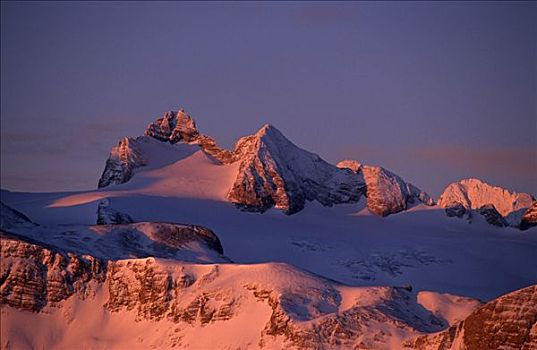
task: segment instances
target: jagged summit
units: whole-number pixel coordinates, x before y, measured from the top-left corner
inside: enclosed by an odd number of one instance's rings
[[[439,205],[445,208],[448,215],[461,217],[464,215],[471,216],[470,210],[478,210],[486,206],[492,207],[502,216],[506,219],[508,224],[512,226],[518,226],[522,215],[526,209],[532,205],[534,199],[530,194],[524,193],[511,192],[501,187],[494,186],[475,178],[470,178],[458,181],[448,185],[441,195],[438,201]],[[457,213],[452,215],[449,213]]]
[[[167,141],[171,143],[176,143],[180,141],[191,142],[196,140],[200,136],[195,121],[181,108],[178,112],[171,111],[165,112],[162,117],[149,124],[144,133],[146,135],[157,139],[161,141]]]
[[[288,214],[292,214],[304,208],[306,200],[311,201],[315,200],[326,206],[341,203],[346,203],[358,200],[362,194],[364,185],[362,178],[358,175],[345,169],[340,169],[328,163],[317,155],[304,150],[296,146],[289,140],[274,126],[266,124],[254,135],[243,137],[236,144],[234,151],[235,160],[240,162],[240,170],[233,186],[228,195],[228,199],[244,210],[263,212],[273,206],[284,211]]]

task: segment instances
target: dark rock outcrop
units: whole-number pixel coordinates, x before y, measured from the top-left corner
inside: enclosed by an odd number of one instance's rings
[[[445,207],[445,211],[447,216],[450,217],[456,217],[461,218],[466,214],[471,215],[469,210],[466,208],[460,203],[453,203],[448,206]]]
[[[483,216],[489,224],[500,227],[504,227],[509,225],[508,224],[507,222],[503,217],[496,209],[493,204],[489,204],[483,206],[476,211]]]
[[[526,230],[532,227],[533,227],[537,226],[537,201],[535,201],[524,213],[522,216],[520,225],[520,229],[522,230]]]
[[[134,222],[132,218],[128,214],[120,212],[111,207],[111,200],[107,198],[100,200],[98,205],[97,214],[97,219],[96,223],[99,225],[112,224],[128,224]]]

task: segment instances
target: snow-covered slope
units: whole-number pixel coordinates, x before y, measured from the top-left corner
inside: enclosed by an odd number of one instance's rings
[[[81,256],[50,245],[43,246],[19,237],[4,235],[2,239],[1,279],[0,292],[2,300],[1,330],[2,348],[17,349],[22,347],[43,348],[189,348],[333,348],[373,347],[379,349],[401,348],[403,341],[449,327],[452,313],[463,317],[479,305],[475,300],[461,298],[447,309],[430,305],[430,301],[457,298],[428,292],[425,304],[422,296],[402,288],[384,287],[348,287],[297,269],[289,265],[272,263],[252,265],[216,264],[199,265],[152,258],[119,260],[105,260],[86,255]]]
[[[507,224],[517,227],[520,223],[521,217],[525,210],[532,205],[534,199],[530,194],[511,192],[503,188],[491,185],[477,179],[464,179],[449,185],[443,192],[438,200],[438,204],[444,208],[449,216],[471,216],[471,209],[478,210],[486,206],[493,206],[498,213],[505,218]]]
[[[142,222],[127,224],[105,225],[42,225],[24,222],[13,225],[13,221],[3,219],[12,217],[12,212],[6,209],[11,209],[4,205],[2,211],[2,224],[1,229],[4,236],[22,240],[28,240],[32,243],[55,247],[59,250],[80,255],[89,255],[101,259],[117,259],[155,257],[202,263],[207,262],[221,262],[230,261],[227,257],[223,256],[223,250],[220,240],[211,230],[201,226],[158,222]]]
[[[350,160],[345,160],[338,163],[337,167],[350,169],[364,177],[365,184],[367,207],[373,213],[380,216],[385,216],[403,211],[410,207],[411,205],[421,203],[430,206],[434,205],[434,201],[428,194],[411,184],[407,183],[401,178],[393,173],[381,167],[363,165],[356,161]]]

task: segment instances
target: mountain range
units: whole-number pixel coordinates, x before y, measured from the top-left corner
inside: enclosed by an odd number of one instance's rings
[[[464,179],[448,185],[437,200],[387,169],[347,159],[334,165],[292,143],[275,126],[265,125],[254,134],[240,138],[231,151],[220,147],[212,137],[202,134],[185,110],[169,111],[148,125],[143,136],[123,138],[111,151],[96,190],[60,193],[1,192],[1,263],[0,280],[2,349],[37,348],[103,348],[284,349],[532,349],[537,347],[537,203],[531,194],[512,192],[477,179]]]

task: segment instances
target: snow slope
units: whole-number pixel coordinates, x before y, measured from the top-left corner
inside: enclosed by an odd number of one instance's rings
[[[478,306],[475,300],[461,299],[447,308],[429,307],[420,301],[421,297],[403,288],[379,287],[349,287],[281,263],[249,264],[191,264],[179,261],[150,258],[143,259],[101,260],[86,255],[80,256],[51,245],[41,246],[17,237],[2,236],[2,249],[0,294],[2,298],[1,319],[1,346],[6,349],[31,348],[170,348],[174,347],[199,349],[230,348],[332,348],[373,347],[379,349],[401,349],[404,341],[451,326],[450,313],[465,316]],[[427,300],[446,299],[455,300],[454,296],[438,295],[429,291]],[[36,272],[34,279],[26,279]]]
[[[384,218],[364,214],[364,201],[327,208],[311,201],[303,211],[289,217],[274,209],[261,214],[238,211],[226,198],[227,191],[233,183],[238,169],[236,163],[224,165],[202,152],[198,145],[180,144],[154,143],[155,153],[164,165],[160,167],[140,167],[129,182],[92,191],[71,193],[21,193],[2,191],[1,200],[27,215],[37,222],[48,224],[94,224],[99,200],[111,197],[115,209],[131,216],[135,222],[155,221],[196,224],[210,228],[219,236],[227,256],[237,263],[285,262],[306,270],[350,285],[365,286],[400,285],[409,283],[419,290],[430,290],[489,300],[514,289],[537,283],[537,242],[536,227],[522,232],[512,228],[499,228],[488,225],[484,219],[477,217],[471,225],[462,220],[453,220],[445,216],[443,207],[418,205],[407,211]],[[176,158],[175,151],[167,154],[172,148],[182,155]]]

